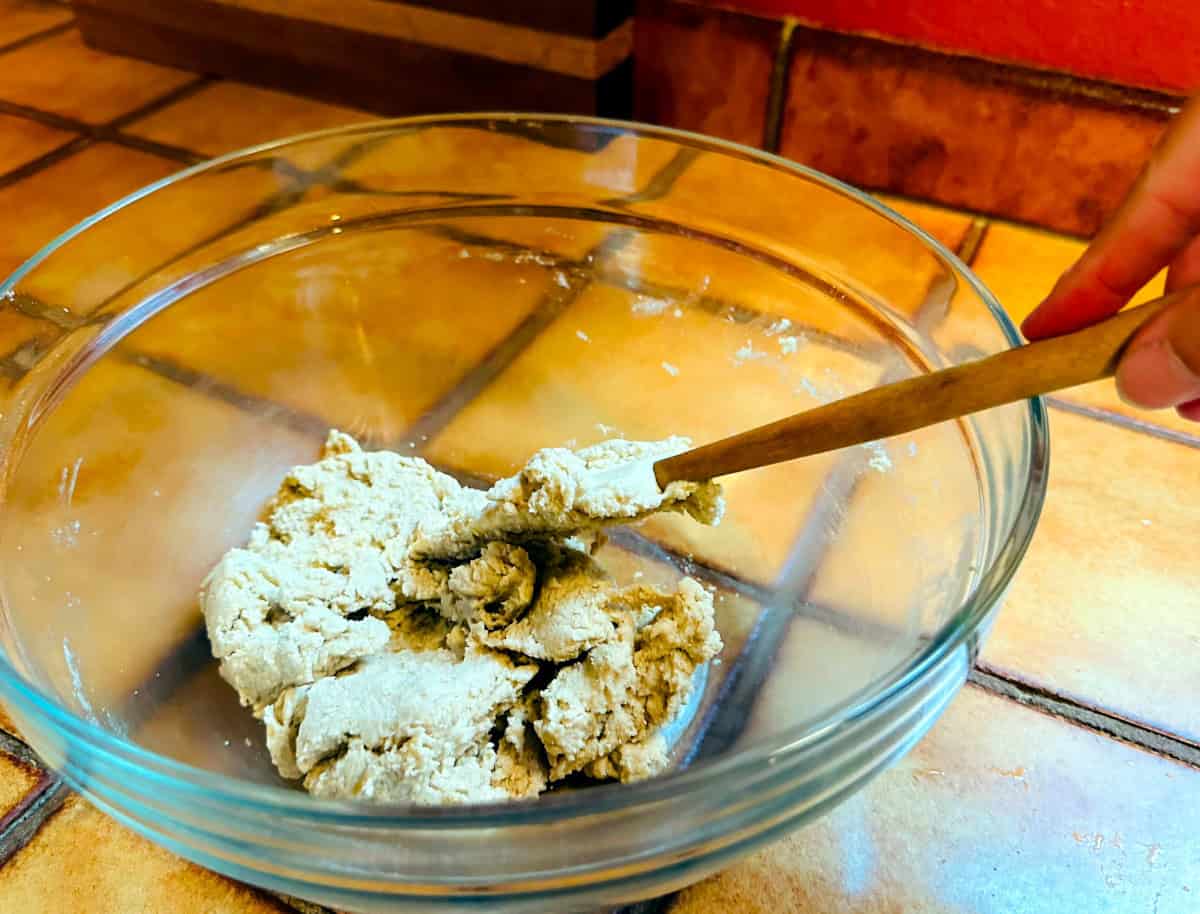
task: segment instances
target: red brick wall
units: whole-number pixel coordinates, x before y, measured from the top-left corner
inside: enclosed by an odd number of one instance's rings
[[[1200,88],[1200,0],[720,0],[720,5],[736,7],[772,17],[791,16],[811,24],[840,31],[868,33],[940,49],[1049,68],[1134,86],[1189,92]]]

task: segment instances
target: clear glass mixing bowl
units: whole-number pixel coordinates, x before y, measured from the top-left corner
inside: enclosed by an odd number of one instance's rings
[[[999,351],[1019,339],[989,293],[948,250],[878,202],[822,175],[750,149],[670,130],[575,118],[500,115],[429,118],[362,125],[274,143],[205,164],[136,193],[55,240],[0,288],[0,336],[9,348],[0,407],[2,644],[0,695],[37,751],[97,806],[178,853],[240,879],[350,910],[591,910],[679,888],[830,807],[898,758],[928,729],[963,682],[982,634],[1031,536],[1044,492],[1048,433],[1038,402],[1004,408],[897,439],[728,478],[728,519],[713,530],[676,517],[617,532],[601,558],[620,580],[665,583],[691,572],[715,588],[724,652],[702,675],[686,713],[674,726],[676,771],[648,782],[555,792],[535,802],[483,808],[388,808],[314,800],[274,774],[258,727],[217,675],[200,623],[196,589],[221,552],[241,541],[287,467],[311,460],[330,425],[481,482],[513,470],[537,447],[685,433],[700,443],[891,380]]]

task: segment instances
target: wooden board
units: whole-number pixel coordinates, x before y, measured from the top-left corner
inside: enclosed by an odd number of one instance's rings
[[[292,91],[393,116],[448,111],[511,110],[565,112],[628,118],[632,107],[632,2],[595,0],[547,3],[536,0],[442,0],[411,3],[392,0],[173,0],[168,5],[151,0],[73,0],[84,40],[103,50]]]

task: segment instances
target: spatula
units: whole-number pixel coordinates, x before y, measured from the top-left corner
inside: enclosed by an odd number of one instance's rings
[[[1017,347],[982,359],[875,388],[658,461],[652,467],[660,488],[676,480],[699,481],[894,436],[1001,405],[1109,377],[1115,373],[1120,356],[1135,334],[1171,301],[1167,297],[1123,312],[1102,322],[1073,333]]]

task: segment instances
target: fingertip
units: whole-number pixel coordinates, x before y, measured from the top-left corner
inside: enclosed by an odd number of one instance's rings
[[[1200,394],[1200,378],[1185,364],[1166,337],[1162,336],[1134,344],[1121,360],[1116,375],[1117,392],[1124,401],[1133,406],[1149,409],[1159,409],[1189,404]]]
[[[1180,417],[1190,421],[1200,422],[1200,398],[1176,407],[1176,412]]]
[[[1047,301],[1043,301],[1021,322],[1020,329],[1025,338],[1031,341],[1043,338],[1047,334],[1044,327]]]

